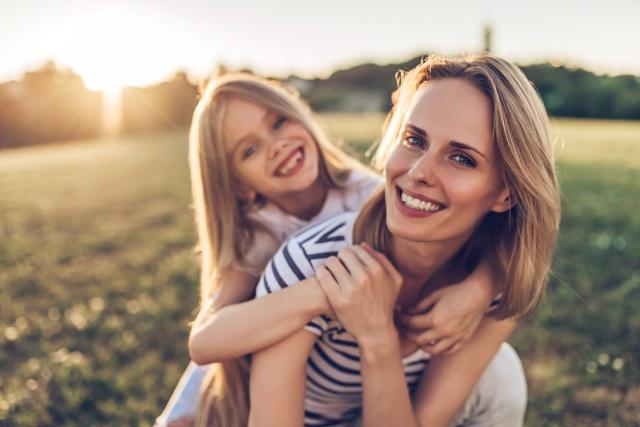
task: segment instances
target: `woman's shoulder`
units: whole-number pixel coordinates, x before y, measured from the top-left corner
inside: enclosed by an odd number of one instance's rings
[[[321,244],[333,243],[338,246],[343,245],[352,245],[352,239],[351,233],[358,211],[349,211],[336,214],[324,220],[309,225],[303,228],[291,236],[288,240],[300,245],[308,247]]]
[[[348,212],[339,214],[320,222],[306,227],[286,240],[267,265],[259,282],[257,292],[258,296],[282,289],[315,275],[315,269],[324,263],[327,258],[338,253],[339,249],[352,245],[352,232],[357,212]]]

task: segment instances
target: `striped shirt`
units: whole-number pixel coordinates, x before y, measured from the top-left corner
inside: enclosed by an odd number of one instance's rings
[[[346,426],[360,416],[362,400],[362,384],[359,349],[355,338],[346,331],[338,321],[325,316],[320,316],[311,320],[305,328],[318,336],[309,356],[307,366],[304,426]],[[315,275],[315,269],[324,263],[327,258],[336,254],[341,248],[353,246],[352,234],[357,212],[349,212],[331,218],[303,229],[284,243],[267,266],[257,286],[256,297],[275,292]],[[410,393],[417,387],[423,371],[429,360],[429,355],[420,349],[403,358],[405,376]]]

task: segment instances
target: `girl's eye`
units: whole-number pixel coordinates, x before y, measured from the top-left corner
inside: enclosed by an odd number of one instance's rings
[[[411,148],[424,148],[425,144],[424,140],[421,138],[415,135],[411,134],[405,134],[401,142],[404,146]]]
[[[254,144],[252,144],[244,149],[241,156],[242,160],[244,160],[248,158],[254,154],[257,150],[257,146]]]
[[[278,130],[287,122],[287,118],[283,116],[278,116],[274,123],[273,124],[273,128],[274,130]]]
[[[471,157],[464,154],[455,154],[450,158],[454,161],[464,166],[469,167],[474,167],[476,166],[476,162]]]

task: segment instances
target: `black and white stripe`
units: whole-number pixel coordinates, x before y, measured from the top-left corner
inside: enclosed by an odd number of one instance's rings
[[[362,394],[362,380],[360,372],[360,354],[356,340],[336,321],[325,316],[320,316],[307,323],[306,329],[319,336],[310,353],[307,366],[307,389],[305,403],[305,426],[346,426],[360,415]],[[286,241],[268,265],[257,286],[256,295],[258,297],[277,291],[314,275],[316,269],[329,257],[336,254],[340,248],[351,246],[353,226],[357,213],[345,213],[305,228]],[[429,355],[419,350],[403,359],[408,388],[411,392],[415,389],[429,360]]]

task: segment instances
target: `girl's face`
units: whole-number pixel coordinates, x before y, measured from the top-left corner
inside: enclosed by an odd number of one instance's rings
[[[503,212],[509,209],[508,191],[501,184],[491,136],[491,116],[490,105],[484,94],[469,83],[458,79],[444,79],[426,83],[418,90],[408,111],[397,143],[386,165],[386,192],[387,226],[395,236],[413,241],[449,241],[462,242],[467,240],[475,228],[489,211]]]
[[[251,199],[257,193],[274,202],[298,192],[312,188],[319,175],[319,157],[318,148],[312,136],[300,123],[294,122],[261,106],[234,96],[227,101],[223,127],[232,170],[240,185],[241,197]]]

